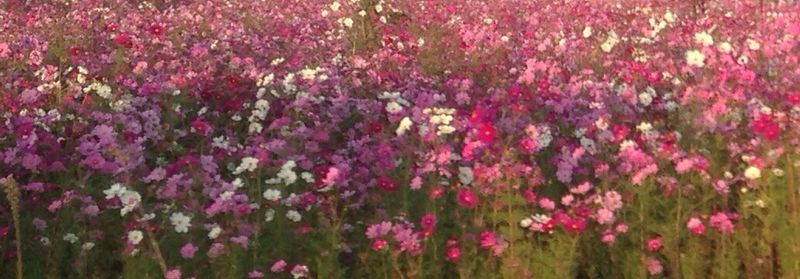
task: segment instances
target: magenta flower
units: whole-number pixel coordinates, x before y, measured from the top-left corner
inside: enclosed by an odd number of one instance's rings
[[[460,205],[467,208],[474,208],[477,204],[477,197],[471,189],[472,188],[463,187],[458,190],[457,196],[457,200]]]
[[[485,248],[490,248],[496,244],[497,242],[496,236],[495,236],[494,232],[488,230],[484,230],[486,231],[481,232],[479,236],[480,247]]]
[[[461,252],[459,247],[455,246],[449,246],[445,252],[445,259],[450,262],[457,262],[460,258],[461,256]]]

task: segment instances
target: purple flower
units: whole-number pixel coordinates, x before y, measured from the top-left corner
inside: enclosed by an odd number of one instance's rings
[[[23,157],[22,162],[22,166],[29,170],[34,171],[36,171],[39,165],[41,164],[42,160],[40,156],[36,154],[27,154]]]

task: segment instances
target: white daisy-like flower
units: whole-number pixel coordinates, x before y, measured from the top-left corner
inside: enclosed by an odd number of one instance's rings
[[[346,27],[351,28],[353,26],[354,22],[351,18],[348,17],[343,19],[342,22]]]
[[[695,42],[704,46],[710,46],[714,44],[713,37],[709,34],[707,32],[703,31],[703,32],[696,33],[694,36],[694,40]]]
[[[690,50],[686,52],[686,60],[688,65],[698,67],[702,67],[704,66],[705,58],[704,54],[701,51],[697,50]]]
[[[246,171],[251,172],[252,172],[257,168],[259,160],[257,158],[251,157],[246,157],[244,158],[243,158],[239,166],[234,170],[233,174],[240,174]]]
[[[391,114],[395,114],[401,112],[403,108],[402,107],[399,103],[393,101],[388,103],[387,103],[385,108],[387,112]]]
[[[589,38],[592,34],[592,28],[590,26],[586,26],[582,31],[582,34],[583,38]]]
[[[124,206],[121,210],[121,216],[124,216],[133,211],[140,203],[142,199],[140,193],[133,191],[127,191],[120,196],[120,200]]]
[[[732,47],[730,43],[726,42],[723,42],[718,44],[717,48],[720,52],[725,53],[729,53],[732,51]]]
[[[332,11],[338,11],[341,6],[342,5],[338,2],[336,1],[334,2],[329,6]]]
[[[744,175],[747,178],[751,180],[759,179],[761,176],[761,170],[758,168],[754,166],[750,166],[745,170]]]
[[[127,236],[128,242],[132,245],[136,245],[140,243],[143,239],[144,236],[141,230],[133,230],[128,232]]]
[[[404,117],[400,122],[398,127],[396,130],[396,134],[397,136],[401,136],[405,134],[411,127],[413,123],[409,117]]]
[[[298,211],[294,210],[289,210],[286,214],[287,219],[288,219],[294,222],[300,222],[302,218],[301,214]]]
[[[759,42],[752,39],[747,39],[746,43],[747,43],[748,48],[753,51],[755,51],[759,50],[761,46]]]
[[[460,182],[464,185],[468,185],[472,183],[474,178],[472,169],[468,167],[462,167],[464,166],[457,168],[459,169],[459,173],[458,177]]]
[[[102,191],[106,195],[106,199],[113,199],[113,198],[121,196],[123,193],[127,192],[127,188],[121,184],[120,183],[116,183],[112,185],[111,185],[109,189]]]
[[[267,190],[263,192],[263,198],[270,201],[277,201],[281,199],[281,193],[279,190],[273,189],[267,189]]]
[[[63,240],[69,243],[73,244],[77,242],[78,240],[78,238],[75,234],[71,233],[67,233],[63,238]]]
[[[214,226],[209,232],[207,236],[208,236],[208,238],[213,240],[214,239],[218,238],[222,231],[222,229],[218,226]]]
[[[191,225],[191,217],[187,216],[182,213],[178,212],[174,213],[170,216],[170,221],[172,225],[173,225],[176,232],[181,233],[186,233]]]

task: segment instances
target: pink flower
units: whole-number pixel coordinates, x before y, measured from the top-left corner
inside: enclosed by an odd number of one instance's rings
[[[165,275],[165,279],[180,279],[181,277],[181,271],[178,269],[174,269],[167,271],[167,273]]]
[[[734,233],[734,226],[729,215],[723,212],[719,212],[709,217],[709,221],[712,227],[713,227],[722,233]]]
[[[616,240],[616,237],[614,233],[608,232],[609,233],[604,233],[601,238],[601,241],[607,245],[609,245],[609,246],[614,244]]]
[[[255,270],[252,271],[248,273],[248,278],[263,278],[264,276],[264,274],[262,272]]]
[[[661,238],[659,237],[655,237],[650,239],[647,241],[647,246],[648,250],[652,251],[656,251],[659,250],[662,246]]]
[[[687,223],[687,228],[689,229],[692,234],[697,235],[703,234],[705,230],[705,227],[701,220],[695,217],[692,218],[691,217]]]
[[[493,232],[489,230],[484,230],[486,231],[481,232],[479,236],[480,242],[480,247],[485,248],[489,248],[495,245],[497,242],[496,236],[495,236],[494,232]]]
[[[280,272],[284,271],[287,265],[287,263],[283,260],[279,260],[274,263],[273,264],[270,269],[271,272]]]
[[[602,208],[597,211],[596,215],[596,219],[599,224],[610,224],[614,222],[615,218],[614,213],[606,208]]]
[[[420,222],[420,226],[424,229],[430,229],[434,228],[437,222],[436,216],[431,213],[427,213],[421,217]]]
[[[294,278],[299,278],[308,277],[309,272],[308,268],[304,265],[300,265],[298,264],[293,267],[290,273],[291,273]]]
[[[663,267],[661,263],[656,259],[652,258],[647,261],[647,270],[650,275],[655,275],[659,274],[663,272]]]
[[[190,242],[182,246],[180,250],[181,256],[188,259],[193,258],[195,254],[198,250],[199,249]]]
[[[476,206],[477,202],[477,197],[471,189],[472,188],[462,187],[458,192],[457,197],[458,203],[462,206],[469,208],[473,208]]]
[[[461,252],[459,248],[459,247],[454,245],[448,248],[447,249],[445,253],[445,258],[446,260],[451,262],[455,262],[459,260],[461,256]]]

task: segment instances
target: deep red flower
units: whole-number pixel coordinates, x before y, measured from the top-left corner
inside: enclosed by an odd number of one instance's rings
[[[567,217],[562,220],[562,224],[566,232],[571,233],[581,233],[585,228],[585,222],[583,218],[571,218]]]
[[[383,239],[375,239],[372,243],[371,248],[376,251],[379,251],[385,249],[388,245],[387,241]]]
[[[392,192],[398,190],[399,186],[399,184],[390,178],[386,176],[380,176],[377,180],[377,187],[383,190],[388,192]]]
[[[129,34],[123,32],[118,34],[114,37],[113,42],[117,45],[126,48],[131,48],[133,47],[133,43],[132,38]]]
[[[477,202],[477,197],[471,188],[463,187],[458,191],[457,197],[458,203],[462,206],[469,208],[472,208],[476,206]]]

